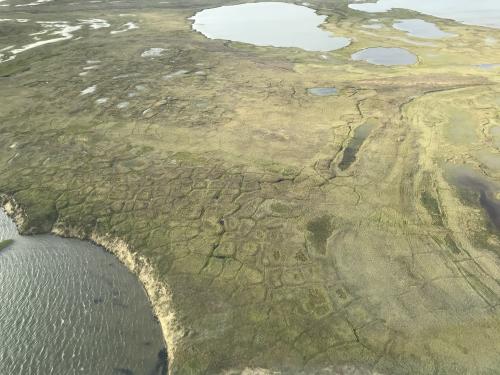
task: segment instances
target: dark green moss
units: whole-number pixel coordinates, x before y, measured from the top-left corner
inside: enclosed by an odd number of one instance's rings
[[[448,233],[445,238],[445,242],[447,246],[453,253],[458,254],[461,252],[460,248],[458,247],[456,243],[453,239]]]
[[[50,231],[57,218],[57,213],[55,205],[55,195],[48,189],[32,189],[28,190],[24,190],[15,194],[16,201],[23,207],[30,207],[29,214],[25,223],[20,228],[20,232],[27,234],[46,233]]]
[[[307,230],[311,233],[310,240],[312,244],[319,253],[324,254],[326,253],[326,245],[328,239],[331,235],[333,228],[331,221],[331,217],[326,215],[321,217],[316,218],[308,223]]]
[[[439,207],[439,203],[437,199],[433,195],[427,191],[424,191],[421,195],[420,199],[422,204],[426,209],[431,216],[433,224],[443,226],[443,223]]]

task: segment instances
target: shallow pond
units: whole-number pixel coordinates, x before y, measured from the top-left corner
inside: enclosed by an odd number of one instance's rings
[[[462,192],[462,196],[470,203],[475,203],[474,199],[478,200],[480,205],[487,215],[490,221],[498,231],[500,228],[500,190],[498,184],[494,183],[478,172],[467,166],[449,166],[446,171],[447,178],[452,183]],[[471,198],[467,193],[471,193],[476,196]]]
[[[212,39],[219,39],[247,43],[259,46],[290,47],[299,48],[310,51],[331,51],[345,47],[350,44],[350,39],[343,37],[336,37],[319,27],[326,19],[326,16],[318,15],[315,10],[304,6],[278,2],[260,2],[218,7],[201,11],[191,18],[193,22],[193,29]]]
[[[308,92],[309,93],[316,96],[328,96],[335,95],[339,92],[338,91],[335,87],[316,87],[314,88],[310,88],[307,90]]]
[[[344,152],[342,160],[339,164],[339,168],[342,170],[347,170],[356,159],[359,150],[373,129],[374,125],[370,123],[364,123],[354,130],[354,135],[350,140]]]
[[[0,374],[129,374],[166,374],[166,357],[161,329],[153,314],[146,294],[136,278],[116,258],[99,247],[87,242],[59,238],[51,235],[31,236],[19,236],[11,220],[0,209],[0,239],[14,239],[14,243],[0,252]]]
[[[407,50],[402,48],[393,48],[375,47],[373,48],[367,48],[359,51],[355,53],[351,56],[352,60],[359,61],[364,61],[371,64],[380,65],[390,66],[403,65],[410,65],[415,64],[418,60],[416,56]]]
[[[360,3],[350,4],[349,7],[353,9],[368,12],[385,12],[392,9],[401,8],[415,11],[437,17],[442,18],[452,19],[462,23],[481,26],[500,28],[500,1],[496,0],[379,0],[373,3]]]
[[[484,70],[491,70],[495,69],[500,68],[500,64],[496,63],[483,63],[485,64],[480,64],[474,65],[477,67]]]
[[[443,31],[433,23],[418,19],[406,19],[402,20],[399,20],[394,23],[393,27],[398,30],[404,31],[410,36],[419,38],[434,39],[439,39],[456,36],[454,34],[448,33]]]

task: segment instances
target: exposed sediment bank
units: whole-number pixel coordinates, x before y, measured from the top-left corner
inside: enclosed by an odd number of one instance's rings
[[[152,266],[148,262],[145,258],[138,255],[122,240],[93,232],[90,236],[84,235],[82,231],[74,227],[70,228],[61,223],[55,223],[51,231],[51,233],[61,237],[91,241],[100,246],[107,251],[111,253],[134,274],[135,274],[143,286],[150,301],[155,316],[159,321],[163,334],[167,352],[167,356],[166,360],[169,365],[175,358],[175,350],[177,343],[183,336],[183,331],[176,321],[175,312],[172,306],[172,297],[171,293],[165,285],[159,281]],[[21,234],[25,224],[29,222],[29,212],[19,205],[13,198],[1,195],[0,202],[3,209],[13,221]],[[30,233],[42,234],[35,228],[30,228]]]

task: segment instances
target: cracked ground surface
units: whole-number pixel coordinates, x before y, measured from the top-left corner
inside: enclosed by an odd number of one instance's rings
[[[54,232],[86,238],[96,235],[120,239],[152,266],[152,277],[169,287],[179,335],[169,348],[169,371],[173,374],[265,373],[302,374],[494,374],[500,372],[500,235],[500,86],[497,68],[483,69],[476,64],[500,61],[500,32],[419,15],[459,38],[433,41],[433,45],[414,45],[390,26],[395,19],[415,17],[415,13],[399,10],[376,16],[387,28],[374,32],[358,27],[374,15],[349,10],[345,1],[311,1],[312,6],[330,17],[324,27],[354,40],[350,47],[324,54],[291,49],[267,48],[207,39],[191,30],[188,17],[201,8],[220,5],[220,1],[199,0],[166,3],[129,1],[94,3],[49,2],[28,8],[3,7],[0,25],[0,49],[30,43],[30,34],[44,31],[41,22],[65,21],[67,25],[81,25],[72,38],[17,54],[13,60],[0,63],[0,194],[21,206],[25,216],[20,228],[23,233]],[[382,46],[407,48],[420,57],[417,66],[385,68],[350,61],[349,56],[360,48]],[[337,87],[339,95],[319,97],[308,94],[308,87]],[[158,56],[145,54],[150,48],[163,48]]]

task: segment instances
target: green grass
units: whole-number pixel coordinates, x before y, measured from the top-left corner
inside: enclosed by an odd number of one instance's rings
[[[13,244],[14,241],[10,239],[8,240],[6,240],[0,241],[0,251],[8,247]]]

